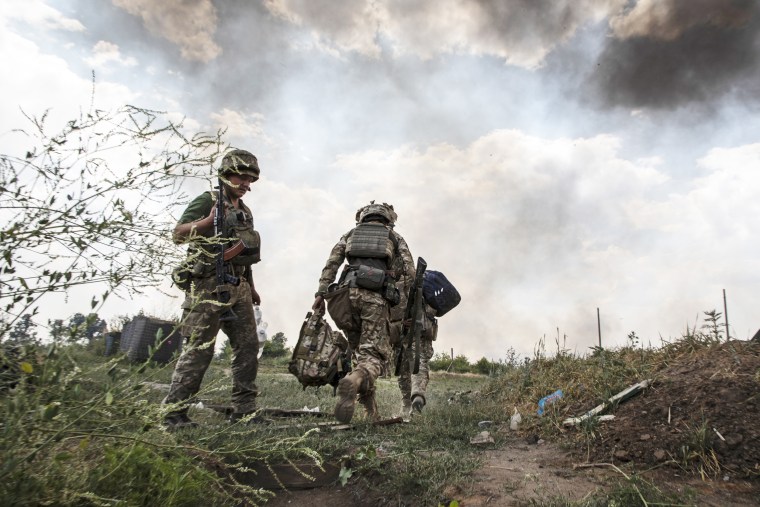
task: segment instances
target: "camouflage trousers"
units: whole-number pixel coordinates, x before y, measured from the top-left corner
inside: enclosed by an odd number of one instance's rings
[[[426,391],[429,381],[429,362],[432,358],[434,353],[432,340],[431,340],[423,334],[420,339],[420,355],[419,372],[416,374],[411,374],[409,367],[409,359],[414,353],[413,348],[409,348],[404,351],[401,358],[401,365],[398,378],[398,384],[402,394],[402,401],[406,405],[411,402],[411,398],[415,395],[421,395],[426,398]],[[402,321],[392,322],[391,325],[401,327]]]
[[[346,335],[353,352],[353,369],[364,370],[370,379],[370,386],[374,386],[376,379],[384,372],[386,363],[391,356],[391,349],[389,341],[389,310],[387,301],[377,292],[359,288],[350,288],[349,295],[352,312],[361,323],[360,331],[347,331]]]
[[[243,279],[238,286],[227,285],[230,295],[230,302],[224,306],[219,305],[213,292],[216,286],[216,279],[210,278],[197,281],[195,285],[195,293],[188,293],[183,304],[183,314],[179,332],[185,339],[185,345],[175,367],[169,392],[163,402],[165,404],[188,401],[199,392],[203,377],[213,358],[216,336],[220,328],[227,335],[233,352],[232,365],[232,406],[234,411],[243,413],[255,410],[257,391],[255,380],[257,375],[259,346],[252,301],[250,284]],[[237,316],[236,320],[220,322],[220,314],[230,307]],[[178,409],[179,413],[187,410],[186,406]]]

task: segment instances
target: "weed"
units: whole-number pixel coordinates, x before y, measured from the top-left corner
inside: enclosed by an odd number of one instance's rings
[[[714,434],[707,421],[703,420],[701,424],[693,426],[686,425],[685,437],[683,443],[680,448],[680,454],[678,461],[681,467],[685,469],[689,469],[695,467],[700,476],[704,479],[708,477],[716,477],[720,474],[721,466],[713,449],[714,438]]]

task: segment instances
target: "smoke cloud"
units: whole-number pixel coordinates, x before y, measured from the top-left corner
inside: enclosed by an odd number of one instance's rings
[[[752,0],[671,0],[663,1],[641,0],[631,9],[612,18],[610,24],[613,36],[598,58],[597,65],[586,81],[595,101],[607,107],[647,108],[667,110],[689,107],[705,110],[713,108],[717,102],[727,97],[738,96],[755,101],[760,97],[756,83],[760,78],[760,61],[756,58],[760,47],[760,4]],[[755,90],[747,96],[746,88]]]
[[[113,0],[114,4],[133,15],[140,17],[149,31],[153,34],[164,38],[180,47],[182,57],[192,61],[207,62],[217,57],[222,51],[213,39],[217,24],[217,15],[211,0],[164,0],[157,2],[150,0]]]

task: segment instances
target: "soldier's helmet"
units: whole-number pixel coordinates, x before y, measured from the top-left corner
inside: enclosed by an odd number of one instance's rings
[[[235,149],[225,154],[222,160],[222,164],[220,168],[220,175],[224,176],[232,174],[247,174],[253,176],[255,180],[259,179],[260,174],[260,170],[257,159],[253,154],[245,150]]]
[[[385,220],[390,226],[394,225],[398,217],[394,210],[393,206],[387,203],[377,204],[372,200],[370,204],[359,209],[356,214],[356,219],[357,223],[361,223],[379,217]]]

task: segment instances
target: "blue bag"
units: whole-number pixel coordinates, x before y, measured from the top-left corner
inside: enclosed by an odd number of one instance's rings
[[[426,303],[435,309],[438,317],[442,316],[458,305],[461,300],[461,296],[457,290],[441,272],[428,270],[424,272],[423,285],[423,296]]]

